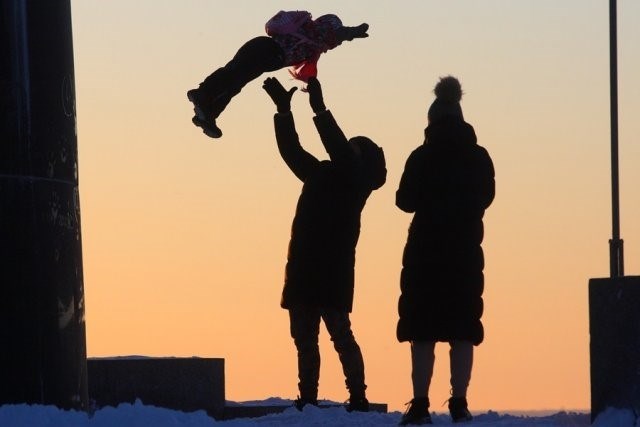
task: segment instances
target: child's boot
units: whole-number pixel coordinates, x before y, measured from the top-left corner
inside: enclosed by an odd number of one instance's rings
[[[194,103],[194,109],[195,115],[192,119],[193,124],[202,128],[204,133],[211,138],[219,138],[222,136],[222,132],[218,127],[216,123],[216,116],[213,110],[213,103],[207,97],[200,88],[188,90],[187,96],[190,102]]]

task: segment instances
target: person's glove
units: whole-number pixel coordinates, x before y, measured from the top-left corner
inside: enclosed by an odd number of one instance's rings
[[[278,113],[286,113],[290,111],[291,97],[292,99],[293,93],[298,89],[294,85],[288,92],[275,77],[268,77],[263,84],[263,89],[266,91],[273,101],[277,108]]]
[[[309,94],[309,102],[312,109],[316,114],[326,111],[326,107],[324,103],[322,91],[321,86],[319,80],[315,77],[311,77],[313,78],[309,78],[306,90]]]

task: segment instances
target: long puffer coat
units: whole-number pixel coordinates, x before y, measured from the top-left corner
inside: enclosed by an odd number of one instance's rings
[[[405,212],[414,213],[403,255],[397,336],[399,341],[441,341],[464,340],[479,344],[484,338],[483,326],[480,320],[483,312],[484,258],[482,249],[484,212],[493,200],[495,192],[494,170],[492,161],[486,150],[478,145],[473,127],[459,118],[450,117],[429,126],[425,131],[426,142],[411,153],[407,161],[396,196],[396,205]]]
[[[360,231],[361,213],[370,194],[384,182],[384,177],[373,178],[362,161],[355,154],[330,112],[326,111],[314,117],[314,122],[331,160],[320,161],[301,147],[292,116],[276,114],[274,118],[277,142],[281,156],[292,171],[303,183],[293,222],[281,302],[282,308],[307,307],[334,308],[350,312],[353,304],[355,255]],[[382,172],[386,177],[386,169],[382,165]],[[378,149],[383,161],[382,149]]]

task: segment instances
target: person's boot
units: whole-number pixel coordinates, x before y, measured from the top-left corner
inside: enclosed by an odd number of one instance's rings
[[[194,109],[195,115],[192,119],[193,124],[202,128],[204,133],[211,138],[219,138],[222,136],[222,132],[218,127],[216,123],[216,115],[213,109],[214,102],[206,97],[206,95],[200,88],[188,90],[187,94],[188,100],[194,104]]]
[[[317,399],[310,398],[298,397],[294,402],[294,406],[300,411],[302,411],[305,405],[310,404],[308,405],[318,406],[318,403]]]
[[[455,423],[471,421],[473,417],[469,411],[467,401],[465,397],[451,397],[448,402],[449,411],[453,422]]]
[[[427,397],[413,398],[409,403],[406,411],[402,417],[399,426],[412,425],[421,425],[432,424],[432,420],[429,411],[429,401]]]
[[[369,412],[369,402],[365,396],[351,396],[346,407],[347,412],[354,412],[352,411],[361,412]]]

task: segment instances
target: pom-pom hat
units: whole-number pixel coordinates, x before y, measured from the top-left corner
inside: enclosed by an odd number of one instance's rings
[[[436,98],[431,105],[428,111],[428,121],[432,123],[448,116],[454,116],[463,119],[463,115],[460,103],[463,94],[460,83],[455,77],[452,76],[440,77],[439,81],[435,86],[434,91]]]

